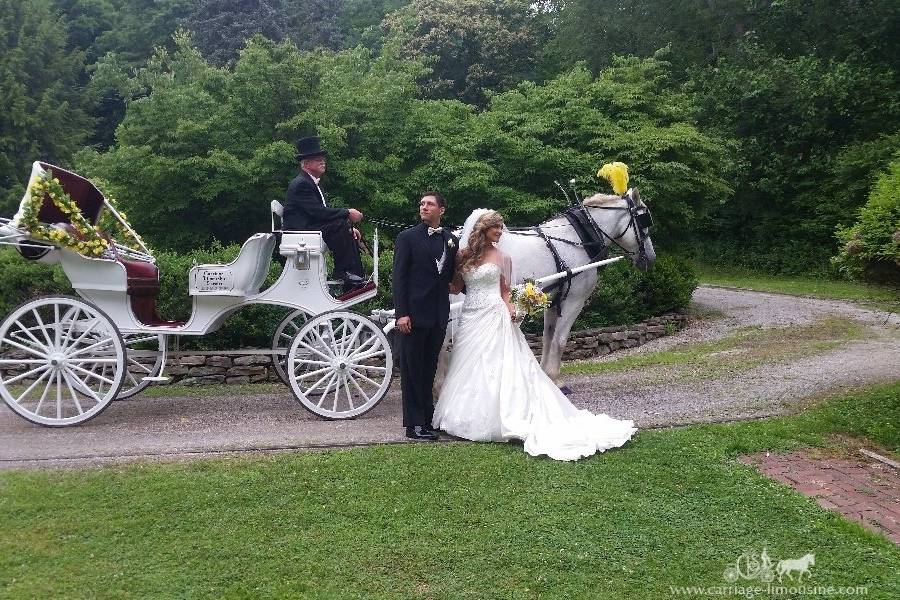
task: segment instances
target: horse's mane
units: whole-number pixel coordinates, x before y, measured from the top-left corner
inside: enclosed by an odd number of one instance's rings
[[[582,203],[584,206],[593,207],[606,205],[614,203],[619,200],[621,200],[621,196],[609,194],[603,194],[599,193],[584,199]]]

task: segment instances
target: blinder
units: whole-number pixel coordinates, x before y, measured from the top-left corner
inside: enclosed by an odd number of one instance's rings
[[[652,216],[649,210],[645,208],[635,211],[635,220],[639,228],[643,230],[649,229],[653,225],[653,221]]]

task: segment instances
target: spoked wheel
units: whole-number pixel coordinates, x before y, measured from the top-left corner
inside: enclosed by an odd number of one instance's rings
[[[126,358],[127,366],[123,385],[117,396],[118,400],[126,399],[136,395],[154,382],[144,378],[151,377],[159,377],[163,369],[166,359],[167,340],[165,334],[124,334],[123,339],[126,349]]]
[[[118,394],[125,378],[126,362],[125,346],[116,326],[99,308],[80,299],[67,297],[50,297],[33,300],[18,307],[0,325],[0,395],[15,412],[31,422],[48,426],[68,426],[84,422],[98,415]]]
[[[285,368],[288,352],[292,341],[297,333],[308,321],[310,315],[302,309],[298,309],[287,315],[280,323],[276,329],[273,336],[272,347],[273,352],[272,357],[272,363],[276,373],[280,380],[286,385],[290,384]]]
[[[287,356],[288,374],[291,388],[299,402],[315,414],[331,419],[344,419],[358,416],[374,408],[386,393],[390,384],[393,364],[387,339],[377,324],[363,316],[345,311],[337,311],[312,318],[300,330],[293,339]]]
[[[116,400],[127,399],[136,395],[155,381],[146,378],[158,377],[162,371],[165,363],[166,351],[166,336],[162,334],[153,334],[134,333],[121,335],[126,349],[126,366],[125,375],[122,387],[117,395]],[[102,375],[107,366],[103,364],[94,364],[94,368]],[[74,382],[75,388],[83,393],[88,393],[86,388],[80,387],[80,382]],[[86,327],[84,317],[80,314],[83,322],[75,327]],[[91,336],[97,341],[99,337],[92,332]],[[67,314],[63,320],[70,319],[73,315]]]

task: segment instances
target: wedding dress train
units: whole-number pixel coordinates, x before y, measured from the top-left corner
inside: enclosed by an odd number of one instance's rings
[[[493,263],[485,263],[462,274],[467,290],[458,328],[454,337],[449,367],[434,411],[433,426],[455,436],[476,441],[494,441],[523,440],[526,453],[535,456],[545,454],[556,460],[574,460],[623,445],[636,431],[631,420],[618,420],[575,407],[541,369],[518,326],[512,321],[500,291],[501,266]]]

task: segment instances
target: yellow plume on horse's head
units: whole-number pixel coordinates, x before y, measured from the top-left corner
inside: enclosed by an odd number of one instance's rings
[[[612,186],[614,193],[621,195],[627,191],[629,178],[627,165],[621,162],[605,163],[597,172],[597,176],[606,179]]]

